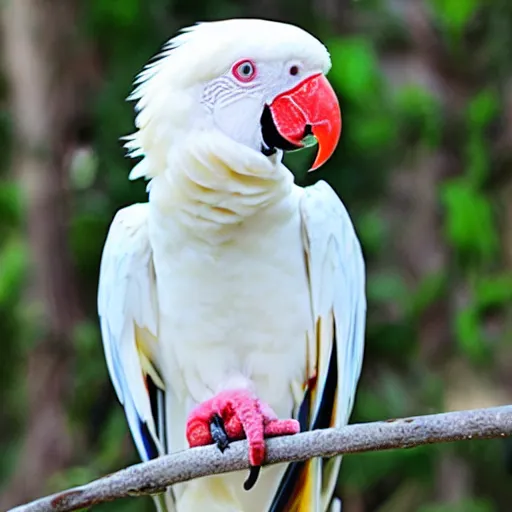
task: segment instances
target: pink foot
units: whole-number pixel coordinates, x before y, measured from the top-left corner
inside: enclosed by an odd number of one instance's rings
[[[190,447],[205,445],[214,443],[211,426],[215,419],[216,415],[222,419],[225,433],[229,440],[237,440],[247,438],[249,445],[249,461],[252,466],[261,466],[265,456],[265,437],[297,434],[300,430],[299,423],[294,419],[279,420],[271,408],[252,393],[246,390],[228,390],[220,393],[214,397],[200,404],[192,410],[187,421],[186,434]],[[221,449],[223,448],[217,441]]]

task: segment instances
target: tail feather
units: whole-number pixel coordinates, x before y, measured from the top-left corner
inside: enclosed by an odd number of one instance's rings
[[[342,512],[342,503],[341,499],[337,497],[333,497],[333,499],[330,505],[328,512]]]
[[[155,504],[157,512],[177,512],[174,502],[174,500],[171,494],[169,489],[162,493],[157,495],[151,496]]]

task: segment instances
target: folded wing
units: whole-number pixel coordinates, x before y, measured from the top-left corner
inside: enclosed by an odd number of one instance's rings
[[[124,407],[129,426],[137,449],[142,460],[148,460],[164,452],[163,431],[162,424],[164,416],[162,395],[163,389],[162,381],[151,359],[152,347],[157,341],[158,312],[155,276],[148,234],[147,222],[148,204],[135,204],[119,211],[113,221],[108,234],[101,261],[98,297],[98,308],[104,349],[109,373],[119,400]]]
[[[365,265],[360,245],[348,213],[331,187],[321,180],[316,185],[306,188],[301,203],[305,253],[309,278],[312,312],[315,323],[315,332],[308,333],[309,351],[309,380],[304,384],[305,394],[298,410],[298,417],[303,430],[345,426],[348,422],[354,401],[362,364],[366,318]],[[311,512],[326,511],[330,505],[341,462],[341,457],[330,459],[315,459],[290,465],[283,478],[270,511]]]

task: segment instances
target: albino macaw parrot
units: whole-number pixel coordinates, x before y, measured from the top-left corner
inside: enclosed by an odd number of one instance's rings
[[[117,213],[108,233],[101,264],[98,307],[108,370],[142,460],[214,442],[222,451],[231,440],[248,437],[251,474],[244,488],[245,473],[235,472],[175,485],[155,500],[160,511],[257,512],[339,510],[339,501],[332,497],[342,458],[322,459],[264,467],[255,485],[257,471],[265,458],[265,437],[347,424],[352,408],[363,357],[366,310],[364,263],[361,248],[348,213],[333,190],[323,181],[305,189],[295,185],[292,173],[281,163],[283,151],[299,149],[306,135],[313,135],[320,146],[312,169],[320,167],[334,152],[341,132],[341,116],[337,98],[325,76],[331,65],[328,51],[316,38],[295,26],[262,20],[240,19],[199,24],[185,30],[165,46],[162,54],[139,75],[131,99],[136,100],[136,133],[128,137],[127,147],[133,157],[142,157],[129,178],[148,178],[148,203],[127,206]]]

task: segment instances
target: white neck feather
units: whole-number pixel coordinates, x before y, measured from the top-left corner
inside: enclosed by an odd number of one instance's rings
[[[273,209],[276,216],[289,216],[291,207],[287,199],[290,195],[293,185],[293,175],[281,162],[281,153],[269,158],[245,146],[234,142],[216,130],[196,132],[172,147],[167,157],[167,164],[165,172],[158,174],[149,185],[150,201],[163,216],[171,215],[197,237],[212,243],[221,243],[233,237],[247,219],[260,212]]]

